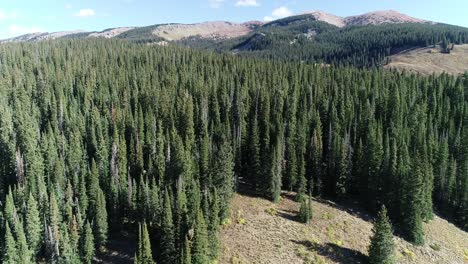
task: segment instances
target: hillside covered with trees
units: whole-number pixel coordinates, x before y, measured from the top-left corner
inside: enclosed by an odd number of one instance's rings
[[[278,201],[282,190],[295,191],[298,202],[310,194],[337,200],[356,199],[371,212],[375,213],[385,204],[392,225],[405,239],[417,245],[424,244],[423,222],[431,220],[435,209],[463,229],[468,228],[468,76],[420,76],[380,70],[367,70],[341,66],[322,67],[313,65],[246,58],[180,48],[137,45],[123,40],[66,40],[35,43],[5,44],[0,46],[0,231],[0,247],[2,263],[91,263],[96,253],[105,251],[107,241],[124,229],[139,236],[139,245],[135,244],[135,263],[209,263],[219,257],[218,232],[221,224],[230,214],[230,202],[234,192],[241,186],[249,188],[259,196]],[[388,231],[386,214],[381,225]]]
[[[461,27],[443,24],[433,24],[411,23],[351,26],[340,28],[325,22],[315,20],[313,15],[307,15],[294,16],[276,20],[258,27],[250,34],[238,38],[225,40],[213,40],[194,37],[176,42],[185,46],[215,50],[219,52],[230,52],[247,57],[274,59],[285,61],[350,65],[361,67],[379,67],[387,63],[387,57],[405,49],[431,46],[444,43],[446,47],[451,43],[456,44],[468,43],[468,29]]]

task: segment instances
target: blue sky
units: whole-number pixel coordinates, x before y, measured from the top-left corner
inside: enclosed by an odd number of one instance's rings
[[[125,26],[142,26],[170,22],[191,23],[204,21],[225,20],[236,22],[255,20],[273,19],[314,10],[320,10],[342,16],[354,15],[377,10],[393,9],[420,18],[464,26],[468,27],[468,0],[452,0],[447,2],[439,0],[173,0],[169,1],[161,0],[67,0],[63,1],[55,0],[0,0],[0,39],[6,38],[32,32],[50,32],[68,30],[76,30],[97,31],[112,27]]]

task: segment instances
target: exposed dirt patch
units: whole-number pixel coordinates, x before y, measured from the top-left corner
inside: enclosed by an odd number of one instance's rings
[[[466,71],[468,71],[468,44],[456,45],[450,54],[441,53],[438,47],[435,48],[431,47],[421,48],[404,51],[394,55],[390,56],[390,63],[384,67],[389,68],[424,74],[430,74],[435,73],[439,74],[445,72],[451,74],[462,74]]]
[[[163,25],[159,26],[152,31],[153,35],[164,38],[169,41],[179,40],[190,37],[194,36],[198,36],[202,38],[224,39],[237,37],[246,35],[252,31],[252,26],[254,22],[251,22],[242,24],[220,21],[214,22],[207,22],[195,24],[173,24]]]
[[[134,27],[122,27],[118,28],[115,28],[106,30],[99,32],[92,33],[88,36],[91,37],[95,37],[112,38],[117,37],[117,36],[130,30],[134,29]]]
[[[372,225],[369,215],[355,206],[343,207],[328,201],[314,201],[314,218],[311,224],[307,225],[297,222],[295,217],[299,205],[291,199],[291,195],[286,193],[279,204],[274,204],[266,200],[240,195],[236,195],[233,201],[231,224],[223,228],[221,233],[222,251],[220,263],[347,263],[365,263]],[[426,245],[422,247],[415,247],[400,238],[395,236],[398,263],[442,263],[447,264],[468,263],[468,259],[464,259],[464,249],[468,250],[468,234],[462,231],[446,221],[437,217],[433,221],[426,225]]]

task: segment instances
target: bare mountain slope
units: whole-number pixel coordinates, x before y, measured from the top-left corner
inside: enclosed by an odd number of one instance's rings
[[[88,37],[96,37],[113,38],[119,36],[119,35],[128,31],[134,29],[134,27],[121,27],[117,28],[113,28],[109,29],[99,32],[95,32],[88,35]]]
[[[385,10],[383,11],[377,11],[354,16],[345,17],[341,17],[321,11],[316,11],[305,13],[314,16],[316,20],[324,22],[340,27],[353,26],[376,25],[384,24],[407,23],[434,23],[421,19],[412,17],[398,12],[393,10]]]
[[[345,19],[342,17],[337,16],[332,14],[321,11],[313,11],[309,13],[304,13],[307,14],[312,15],[316,20],[328,23],[334,25],[338,27],[345,27],[346,25]]]
[[[392,23],[427,23],[428,21],[412,17],[398,12],[393,10],[388,10],[384,11],[380,11],[372,12],[356,16],[351,16],[344,19],[346,25],[349,26],[376,25]]]
[[[152,33],[156,36],[163,38],[169,41],[178,40],[193,36],[198,36],[203,38],[222,39],[238,37],[246,35],[252,31],[254,23],[244,23],[240,24],[223,21],[217,21],[213,22],[206,22],[194,24],[174,24],[162,25],[155,28]]]

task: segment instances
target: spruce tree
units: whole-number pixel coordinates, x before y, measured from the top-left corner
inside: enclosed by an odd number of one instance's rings
[[[22,223],[20,222],[19,222],[15,231],[17,239],[16,238],[17,251],[19,259],[19,263],[30,264],[34,263],[34,261],[33,252],[29,249],[26,238]]]
[[[308,204],[307,205],[309,221],[312,219],[313,219],[313,205],[312,192],[313,191],[309,190],[308,200]]]
[[[83,262],[84,263],[89,264],[91,263],[95,253],[94,237],[90,223],[87,221],[85,225],[83,230],[83,234],[81,235],[81,239],[82,239],[80,244],[81,252],[81,258]]]
[[[413,175],[405,175],[406,181],[404,189],[405,196],[403,198],[403,216],[402,227],[405,235],[408,241],[416,245],[424,245],[424,236],[422,212],[423,206],[423,184],[422,180],[424,168],[421,165],[420,155],[416,154],[416,159],[413,165]]]
[[[152,264],[154,263],[152,255],[151,245],[146,223],[142,224],[144,225],[139,224],[139,237],[138,250],[138,254],[135,258],[134,264]]]
[[[283,159],[282,154],[283,156],[282,145],[282,135],[279,135],[276,140],[276,144],[273,150],[271,165],[270,174],[269,191],[269,195],[271,199],[274,203],[278,203],[281,197],[282,179],[282,165]]]
[[[77,264],[81,263],[81,262],[78,255],[77,254],[76,249],[72,244],[70,240],[69,234],[67,230],[67,227],[63,226],[62,227],[62,234],[60,242],[60,254],[59,263],[68,264]]]
[[[300,203],[300,208],[297,216],[300,222],[308,224],[310,220],[309,207],[307,200],[305,197],[302,197]]]
[[[26,231],[27,229],[26,235],[29,247],[32,251],[35,256],[37,255],[40,249],[43,233],[41,221],[37,203],[35,199],[31,193],[28,199],[26,215]]]
[[[181,264],[191,264],[192,262],[191,257],[192,259],[191,253],[190,242],[187,236],[186,236],[184,240],[181,257]]]
[[[194,234],[192,250],[192,264],[204,264],[209,263],[208,252],[208,240],[206,223],[201,210],[199,210],[197,214],[197,219],[196,224],[194,228]]]
[[[160,250],[161,252],[161,263],[175,263],[176,252],[175,245],[175,235],[173,219],[172,210],[172,206],[169,193],[168,193],[167,188],[164,193],[164,204],[161,222],[161,241],[162,241]]]
[[[395,263],[395,245],[393,240],[392,227],[389,219],[387,215],[387,211],[384,205],[379,212],[375,223],[373,229],[373,235],[371,239],[371,243],[369,247],[369,264],[391,264]]]
[[[19,262],[19,257],[16,242],[14,237],[9,226],[9,222],[5,222],[5,234],[4,241],[3,246],[4,244],[2,263],[7,264],[15,264]]]
[[[231,145],[226,139],[221,145],[219,150],[214,159],[214,164],[212,170],[212,175],[214,186],[217,190],[219,195],[220,209],[220,215],[221,219],[228,218],[230,213],[230,201],[233,195],[234,191],[234,159]]]
[[[207,225],[208,233],[208,253],[209,259],[213,261],[217,259],[219,254],[219,230],[220,222],[219,213],[220,215],[218,195],[216,189],[212,192],[212,199],[210,207],[207,213],[209,216],[209,220]]]
[[[101,189],[99,189],[97,199],[96,209],[95,222],[95,226],[94,228],[95,232],[96,244],[99,250],[102,251],[105,249],[105,245],[107,241],[108,229],[108,224],[105,195]]]

